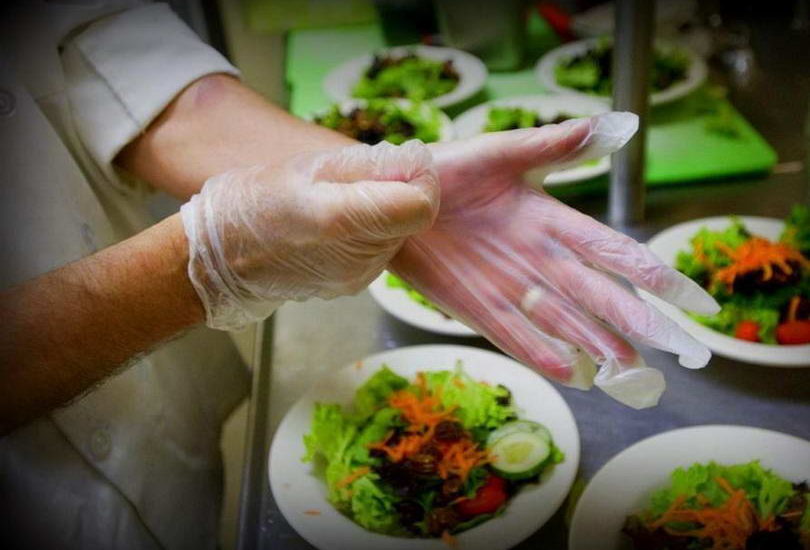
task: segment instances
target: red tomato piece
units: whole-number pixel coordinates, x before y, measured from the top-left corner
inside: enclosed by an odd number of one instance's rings
[[[756,322],[748,320],[743,320],[736,326],[735,333],[735,338],[753,342],[760,342],[759,333],[759,326]]]
[[[469,517],[496,512],[505,502],[508,496],[506,492],[505,480],[497,476],[491,475],[486,481],[478,490],[474,498],[470,499],[464,500],[456,504],[456,509],[462,516]]]
[[[782,323],[777,326],[776,333],[777,342],[782,345],[793,345],[806,344],[810,343],[810,320],[796,320]]]

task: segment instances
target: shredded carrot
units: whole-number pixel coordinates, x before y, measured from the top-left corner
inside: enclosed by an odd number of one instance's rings
[[[452,548],[456,548],[458,544],[457,539],[446,530],[442,532],[441,538],[443,542],[448,546]]]
[[[371,471],[370,467],[363,466],[356,469],[341,480],[337,482],[335,486],[339,489],[343,488],[348,486],[361,477],[367,474]]]
[[[716,482],[729,496],[721,506],[711,507],[707,498],[702,494],[697,495],[697,500],[701,508],[695,509],[683,507],[687,500],[684,495],[677,497],[660,517],[647,525],[652,530],[663,528],[669,535],[694,537],[711,540],[710,550],[744,550],[748,537],[755,532],[763,530],[773,530],[777,527],[773,518],[760,518],[742,489],[734,489],[723,477],[717,477]],[[691,530],[676,530],[666,525],[672,522],[694,523],[699,527]]]
[[[798,312],[798,308],[802,298],[798,295],[792,297],[789,303],[787,315],[787,321],[795,321]]]
[[[716,245],[730,258],[732,263],[728,266],[716,271],[713,276],[714,281],[725,284],[730,290],[736,278],[741,275],[759,269],[763,269],[763,280],[768,281],[773,277],[774,267],[778,267],[782,272],[789,275],[793,273],[793,269],[788,262],[793,261],[797,262],[804,267],[810,266],[810,262],[797,250],[783,243],[775,243],[760,237],[753,237],[734,250],[720,243]]]
[[[454,415],[455,407],[447,409],[443,408],[438,393],[431,395],[423,373],[418,373],[416,379],[416,393],[408,390],[401,390],[392,394],[389,398],[389,405],[399,410],[408,425],[401,436],[394,441],[393,432],[389,432],[381,441],[367,445],[371,449],[384,451],[392,462],[399,462],[420,452],[427,443],[432,441],[438,424],[444,420],[458,421]],[[486,451],[481,449],[468,437],[449,443],[443,443],[436,445],[442,455],[437,466],[437,473],[444,479],[455,475],[465,481],[472,469],[491,461]]]
[[[318,510],[314,509],[304,510],[304,514],[312,516],[317,516],[321,515],[321,512]]]

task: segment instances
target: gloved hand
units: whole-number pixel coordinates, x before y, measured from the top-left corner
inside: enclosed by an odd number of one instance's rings
[[[396,147],[386,143],[373,147],[358,145],[323,153],[307,153],[293,158],[277,171],[261,167],[237,170],[209,179],[201,191],[180,209],[189,247],[189,276],[206,310],[207,325],[220,329],[237,329],[264,318],[285,300],[301,300],[313,297],[327,298],[358,292],[376,278],[400,248],[406,238],[431,226],[437,213],[439,200],[438,182],[428,149],[418,141]]]
[[[563,204],[543,192],[529,188],[520,177],[529,169],[555,170],[614,152],[623,146],[637,130],[637,117],[629,113],[611,113],[597,117],[568,121],[559,125],[482,135],[468,140],[430,145],[441,183],[442,200],[438,219],[428,231],[410,238],[392,262],[392,270],[453,316],[470,326],[509,354],[564,384],[588,389],[593,383],[618,400],[636,409],[655,405],[665,387],[662,374],[647,365],[625,337],[679,355],[681,364],[692,369],[706,365],[711,353],[663,314],[616,282],[616,275],[685,309],[707,314],[720,310],[715,301],[691,280],[663,264],[646,247]],[[594,360],[603,366],[597,375]]]

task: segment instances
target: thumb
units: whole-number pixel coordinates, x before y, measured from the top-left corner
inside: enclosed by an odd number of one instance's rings
[[[559,124],[484,134],[459,142],[432,144],[432,151],[439,166],[448,163],[460,165],[473,164],[477,173],[486,175],[507,174],[521,174],[531,169],[542,168],[554,171],[569,165],[601,157],[616,151],[625,145],[638,129],[638,116],[628,112],[611,112],[588,118],[572,119]]]
[[[425,192],[424,189],[436,186],[435,175],[430,171],[410,181],[385,181],[367,180],[350,183],[328,183],[333,199],[329,207],[332,211],[330,218],[335,223],[334,230],[343,230],[359,237],[374,240],[387,240],[393,238],[403,238],[428,229],[433,223],[438,212],[438,197]]]

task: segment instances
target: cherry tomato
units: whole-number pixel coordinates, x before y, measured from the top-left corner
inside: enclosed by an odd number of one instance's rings
[[[735,338],[753,342],[760,342],[759,333],[759,326],[756,322],[748,320],[744,320],[739,322],[735,330]]]
[[[784,345],[794,345],[810,343],[810,320],[796,320],[782,323],[776,327],[776,338],[778,343]]]
[[[491,475],[478,490],[474,498],[462,501],[456,504],[456,509],[462,516],[469,517],[496,512],[504,503],[507,499],[507,496],[504,479],[497,476]]]

